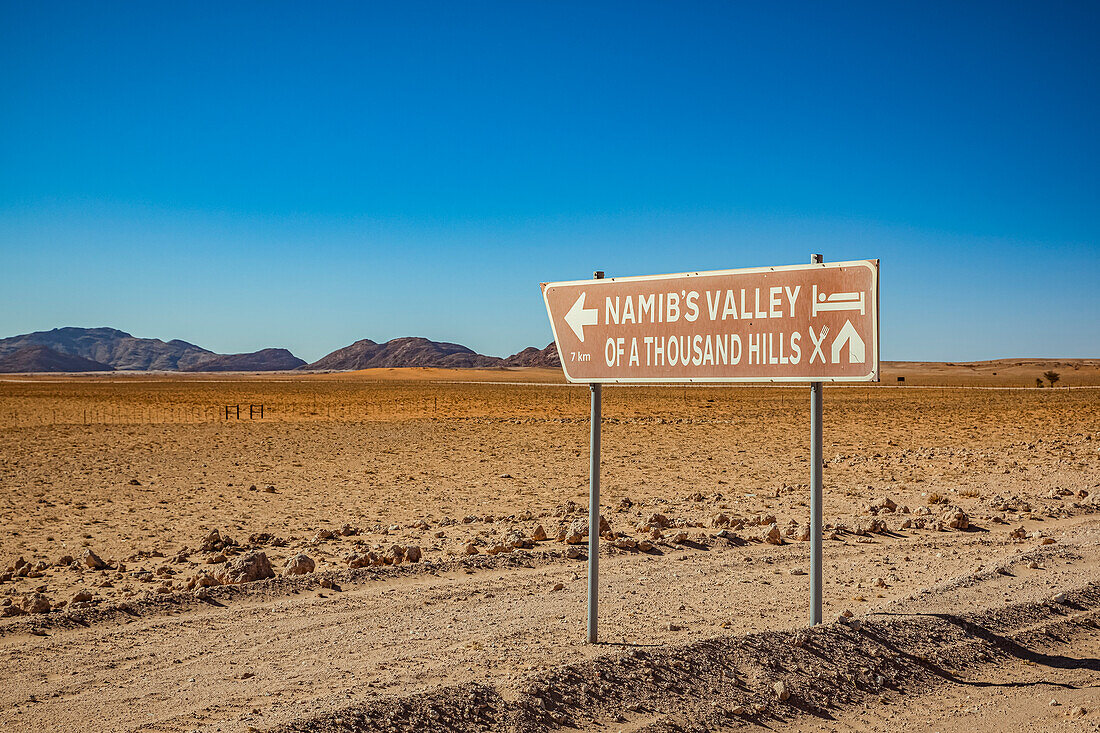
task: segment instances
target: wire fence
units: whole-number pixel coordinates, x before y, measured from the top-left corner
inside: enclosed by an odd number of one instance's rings
[[[424,391],[404,387],[265,395],[206,394],[150,397],[147,393],[101,395],[81,394],[0,394],[0,429],[50,426],[252,424],[307,422],[348,422],[471,418],[561,420],[588,418],[588,390],[582,385],[442,385]],[[605,419],[632,418],[689,420],[768,419],[777,412],[808,411],[804,388],[712,387],[688,387],[662,388],[625,386],[610,390],[605,400]],[[1034,400],[1056,400],[1092,406],[1091,397],[1100,387],[1037,389],[971,387],[829,387],[827,397],[835,410],[864,408],[869,401],[881,403],[882,409],[895,409],[898,401],[917,400],[922,412],[957,411],[960,403],[1017,400],[1024,394]]]
[[[0,407],[0,427],[20,427],[82,425],[137,425],[322,421],[360,421],[399,418],[403,419],[454,416],[481,416],[499,411],[500,405],[491,400],[442,400],[436,396],[406,397],[360,402],[331,402],[275,404],[271,403],[239,403],[212,405],[178,404],[134,404],[116,403],[87,406],[56,406],[30,405],[18,407]]]

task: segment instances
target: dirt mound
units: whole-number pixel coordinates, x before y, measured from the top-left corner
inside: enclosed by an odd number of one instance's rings
[[[846,620],[801,631],[763,633],[712,639],[685,645],[650,650],[637,648],[547,670],[508,690],[477,684],[466,684],[401,698],[385,698],[276,728],[282,733],[373,730],[398,731],[426,730],[444,724],[452,731],[510,730],[535,731],[561,727],[584,728],[632,722],[634,731],[701,731],[725,729],[742,722],[768,726],[808,715],[830,720],[839,709],[866,704],[889,692],[927,691],[987,665],[1040,658],[1057,665],[1059,658],[1035,652],[1024,644],[1039,645],[1045,637],[1067,638],[1094,630],[1100,606],[1100,585],[1089,584],[1052,602],[1020,604],[968,616],[921,614],[876,620]]]

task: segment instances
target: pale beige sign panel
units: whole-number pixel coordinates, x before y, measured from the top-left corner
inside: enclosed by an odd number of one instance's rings
[[[565,374],[570,382],[858,382],[879,380],[878,260],[854,261],[649,276],[583,280],[542,284],[543,296]]]

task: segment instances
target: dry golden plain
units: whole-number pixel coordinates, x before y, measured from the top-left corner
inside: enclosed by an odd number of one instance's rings
[[[38,376],[0,380],[0,556],[8,566],[20,557],[41,570],[0,583],[0,594],[15,606],[37,590],[59,609],[0,620],[0,728],[47,731],[81,725],[95,730],[416,729],[425,725],[411,712],[382,726],[372,712],[383,700],[393,711],[431,694],[443,695],[436,727],[524,729],[524,723],[446,718],[468,684],[485,685],[510,701],[557,670],[634,650],[696,649],[690,645],[805,625],[807,593],[808,390],[803,387],[608,387],[604,393],[603,513],[620,536],[648,539],[654,513],[669,519],[650,553],[604,545],[601,632],[608,645],[583,644],[585,562],[566,558],[558,527],[584,515],[587,503],[588,393],[549,371],[376,370],[351,374]],[[826,524],[826,614],[972,614],[1079,590],[1099,581],[1100,393],[1096,360],[1061,361],[1059,388],[1025,388],[1043,364],[1018,360],[972,366],[886,365],[883,386],[825,388]],[[687,702],[636,700],[609,708],[561,696],[536,726],[618,730],[724,729],[777,718],[794,727],[824,724],[809,706],[753,711],[724,693],[708,695],[744,712],[716,718]],[[268,556],[280,577],[239,586],[216,586],[208,599],[195,599],[186,582],[219,558],[198,548],[212,529]],[[922,692],[900,685],[881,695],[833,695],[835,717],[858,730],[889,718],[879,708]],[[1080,715],[1015,698],[1015,721],[1042,727],[1096,725],[1086,702]],[[420,563],[349,569],[348,554],[385,551],[394,544],[423,550]],[[969,515],[970,530],[903,527],[905,520],[937,521],[949,506]],[[516,530],[530,537],[540,524],[551,539],[501,555],[485,554]],[[286,558],[304,552],[317,563],[315,574],[281,578]],[[781,545],[759,542],[761,515],[771,515],[784,537]],[[1100,672],[1084,664],[1062,690],[1100,684]],[[1080,632],[1072,659],[1098,651],[1097,638]],[[109,568],[93,571],[78,562],[85,548],[102,556]],[[887,496],[899,509],[872,517],[864,506]],[[872,519],[884,519],[886,531],[864,531]],[[713,526],[720,514],[742,529]],[[90,601],[65,604],[83,589]]]

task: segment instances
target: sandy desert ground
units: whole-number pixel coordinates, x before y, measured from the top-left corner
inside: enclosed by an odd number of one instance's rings
[[[381,370],[355,374],[37,376],[0,379],[0,726],[3,730],[187,731],[516,730],[696,731],[777,728],[792,730],[1099,730],[1100,706],[1100,361],[1062,361],[1059,388],[1033,388],[1043,362],[1010,360],[975,365],[886,365],[883,385],[825,389],[825,625],[807,630],[808,390],[804,387],[608,387],[604,394],[603,512],[610,530],[601,543],[601,645],[584,644],[586,543],[568,544],[587,512],[588,393],[548,371]],[[275,578],[225,584],[264,568],[256,553],[269,559]],[[288,575],[287,562],[302,553],[316,565],[311,573]]]

